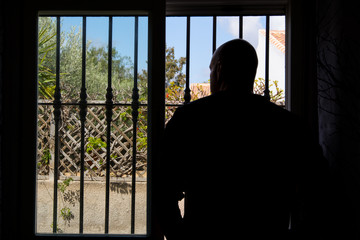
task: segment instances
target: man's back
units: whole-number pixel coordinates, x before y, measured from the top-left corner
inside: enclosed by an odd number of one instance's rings
[[[288,230],[292,202],[295,197],[296,185],[304,171],[305,162],[309,160],[306,155],[311,153],[304,140],[304,136],[295,117],[287,111],[267,101],[262,97],[250,94],[245,96],[238,96],[229,92],[220,92],[191,103],[179,109],[168,124],[166,130],[166,143],[162,166],[166,182],[164,186],[164,196],[180,196],[183,191],[186,197],[185,206],[185,215],[179,226],[182,232],[189,236],[197,237],[234,236],[247,235],[249,240],[249,232],[256,239],[263,236],[277,236],[279,240]],[[166,214],[179,214],[175,211],[172,213],[171,206]]]

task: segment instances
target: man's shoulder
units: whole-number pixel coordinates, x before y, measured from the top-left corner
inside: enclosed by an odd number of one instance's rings
[[[226,103],[231,101],[230,98],[231,98],[230,95],[225,92],[217,92],[219,93],[212,94],[208,96],[201,98],[186,104],[180,108],[187,109],[192,109],[203,108],[209,106],[218,105]]]
[[[177,109],[178,112],[182,112],[197,111],[202,110],[213,104],[215,104],[219,101],[217,101],[215,96],[214,95],[210,95],[205,97],[204,97],[188,103],[183,105]]]

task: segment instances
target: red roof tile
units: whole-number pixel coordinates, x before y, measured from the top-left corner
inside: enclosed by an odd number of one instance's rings
[[[270,40],[271,44],[272,44],[276,47],[283,53],[285,53],[285,30],[270,30]],[[260,32],[263,36],[266,36],[266,32],[265,29],[261,29]]]

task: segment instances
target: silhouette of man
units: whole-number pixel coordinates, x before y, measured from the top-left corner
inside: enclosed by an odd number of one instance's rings
[[[166,126],[165,135],[165,148],[161,164],[162,187],[160,204],[161,227],[168,240],[183,239],[289,239],[289,227],[305,236],[310,234],[319,216],[313,213],[319,201],[316,196],[317,176],[320,170],[318,162],[319,151],[309,138],[301,123],[294,115],[270,102],[263,97],[253,94],[253,86],[258,62],[255,50],[246,40],[236,39],[222,45],[214,52],[210,65],[210,77],[211,95],[180,107]],[[185,216],[181,216],[178,203],[185,195]]]

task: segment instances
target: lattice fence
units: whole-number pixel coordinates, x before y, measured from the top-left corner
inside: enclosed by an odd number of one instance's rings
[[[110,173],[112,177],[125,177],[131,175],[132,169],[132,159],[133,129],[131,112],[132,110],[130,106],[118,106],[113,109],[113,119],[111,124],[110,169]],[[87,115],[85,125],[85,176],[91,178],[103,177],[105,175],[106,161],[106,127],[105,106],[89,106],[87,110]],[[61,118],[59,130],[59,171],[62,176],[80,176],[81,125],[78,106],[63,106],[61,109]],[[53,116],[53,107],[45,105],[38,105],[38,161],[37,163],[39,175],[48,175],[54,169],[55,128]],[[147,157],[147,111],[146,107],[140,107],[137,131],[137,149],[136,160],[137,174],[141,176],[146,175]]]
[[[113,108],[113,117],[111,125],[110,168],[111,177],[127,177],[131,175],[132,171],[132,152],[133,136],[132,111],[131,106],[117,106]],[[105,176],[106,160],[106,126],[107,128],[105,106],[88,106],[85,127],[85,156],[84,160],[86,177],[94,179]],[[80,111],[79,106],[64,105],[61,109],[61,119],[59,129],[59,171],[61,176],[80,176],[81,133]],[[38,138],[37,159],[38,175],[43,176],[47,176],[53,172],[54,166],[55,132],[55,126],[52,106],[38,104]],[[137,133],[137,138],[136,171],[139,176],[145,176],[147,165],[147,107],[140,107],[139,110]],[[167,99],[167,104],[171,105],[165,107],[165,124],[169,121],[174,114],[177,107],[174,105],[181,105],[182,102],[178,95],[183,95],[183,91],[181,91],[174,99]],[[193,100],[209,95],[201,89],[197,91],[193,90]]]

